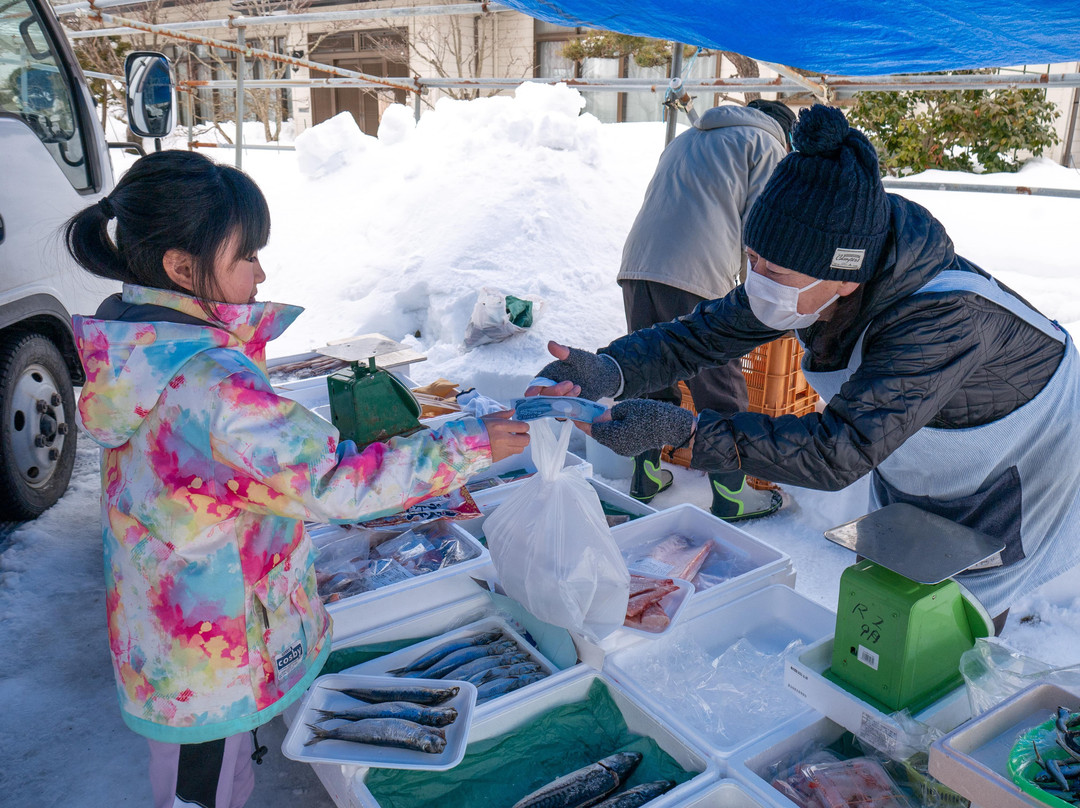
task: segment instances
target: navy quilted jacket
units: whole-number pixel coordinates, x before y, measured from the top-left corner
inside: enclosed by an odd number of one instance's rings
[[[705,411],[700,416],[691,465],[711,472],[740,469],[756,477],[809,488],[838,491],[873,469],[921,427],[960,428],[991,422],[1022,406],[1042,389],[1063,357],[1063,345],[986,299],[965,291],[910,295],[940,272],[949,269],[987,274],[956,253],[943,227],[925,208],[892,194],[892,234],[875,277],[840,302],[832,318],[798,332],[807,349],[804,361],[809,370],[826,371],[845,368],[860,334],[866,330],[862,364],[824,411],[800,417]],[[701,368],[744,355],[756,346],[781,336],[755,318],[742,285],[723,298],[703,303],[685,317],[631,334],[600,350],[616,359],[625,374],[622,398],[633,398],[692,376]]]

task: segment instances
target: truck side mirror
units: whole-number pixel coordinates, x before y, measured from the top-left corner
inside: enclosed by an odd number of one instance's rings
[[[160,138],[169,134],[174,127],[176,106],[175,91],[168,59],[162,53],[138,51],[128,54],[125,63],[125,76],[127,88],[127,107],[129,127],[134,133],[142,137]]]

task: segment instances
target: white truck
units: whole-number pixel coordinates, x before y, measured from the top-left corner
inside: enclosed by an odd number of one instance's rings
[[[54,503],[67,488],[74,461],[77,434],[74,387],[82,382],[82,371],[74,346],[70,316],[74,313],[91,313],[119,285],[103,283],[74,264],[64,247],[59,230],[68,217],[112,190],[113,178],[106,137],[94,113],[94,103],[73,52],[50,7],[42,0],[0,0],[0,521],[34,518]],[[159,54],[143,54],[163,61]]]

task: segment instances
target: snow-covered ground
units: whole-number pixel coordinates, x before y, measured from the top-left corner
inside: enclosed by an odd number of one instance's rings
[[[420,384],[442,376],[500,399],[516,395],[547,359],[544,345],[552,338],[592,350],[625,332],[621,296],[615,280],[622,245],[663,145],[662,124],[603,124],[579,113],[582,98],[572,89],[525,86],[516,96],[464,102],[442,101],[415,126],[406,107],[388,111],[378,138],[362,135],[348,119],[337,118],[300,136],[296,152],[246,151],[243,164],[267,194],[273,218],[272,240],[261,255],[268,276],[260,297],[304,305],[308,310],[272,348],[274,355],[298,353],[342,337],[376,331],[410,344],[429,358],[412,369]],[[86,806],[149,804],[146,744],[122,725],[115,700],[105,632],[96,451],[83,439],[70,491],[52,510],[8,535],[0,555],[0,642],[10,655],[0,683],[0,714],[9,730],[0,781],[4,804]],[[1075,333],[1080,325],[1080,200],[1016,195],[912,191],[907,194],[941,218],[961,253],[989,270]],[[821,538],[823,530],[865,512],[866,481],[834,494],[787,488],[788,504],[777,516],[744,525],[748,531],[790,554],[798,574],[796,590],[833,609],[840,573],[853,556]],[[1003,637],[1016,649],[1054,665],[1080,663],[1080,598],[1075,587],[1061,580],[1015,605]],[[530,333],[465,352],[461,337],[480,286],[545,299],[545,308]],[[254,806],[330,806],[331,802],[309,768],[280,756],[283,723],[278,718],[259,733],[272,752],[258,772]],[[1033,161],[1018,175],[959,175],[933,171],[914,179],[1080,189],[1080,175],[1046,161]],[[708,483],[699,473],[676,468],[676,485],[653,501],[661,509],[684,501],[709,507]],[[232,161],[231,148],[207,152],[220,161]],[[118,173],[131,159],[116,154]],[[625,492],[628,478],[608,481]]]

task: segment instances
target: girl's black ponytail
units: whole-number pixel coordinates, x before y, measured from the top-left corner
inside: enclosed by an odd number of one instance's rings
[[[79,212],[69,219],[63,229],[64,240],[68,250],[78,263],[92,273],[106,279],[124,282],[135,282],[122,261],[108,232],[108,226],[114,212],[107,196],[102,201]]]

